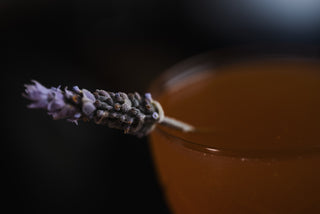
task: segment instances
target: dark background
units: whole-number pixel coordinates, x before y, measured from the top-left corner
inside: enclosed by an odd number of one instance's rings
[[[0,0],[1,75],[2,145],[1,156],[2,160],[1,205],[2,210],[8,209],[12,213],[19,212],[46,213],[118,213],[132,212],[143,213],[169,213],[156,176],[147,138],[139,139],[108,128],[89,123],[82,123],[78,126],[64,121],[53,121],[44,111],[26,109],[28,102],[20,96],[24,89],[23,85],[34,78],[47,86],[71,86],[75,85],[92,90],[98,88],[114,91],[133,91],[146,92],[151,82],[162,72],[176,63],[189,57],[203,52],[239,46],[264,45],[274,47],[284,46],[289,47],[304,46],[311,47],[315,53],[319,53],[320,35],[320,2],[315,0],[268,0],[257,1],[253,0],[179,0],[80,0],[76,1],[62,0]]]

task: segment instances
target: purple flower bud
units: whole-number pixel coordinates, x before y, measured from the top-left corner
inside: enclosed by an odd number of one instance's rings
[[[27,106],[30,108],[46,108],[48,104],[48,100],[47,99],[50,92],[50,90],[45,87],[38,82],[34,80],[31,81],[35,84],[31,85],[25,85],[26,89],[25,90],[25,94],[23,94],[23,96],[30,100],[34,101],[34,102]]]
[[[84,104],[83,102],[82,110],[85,115],[89,116],[93,115],[92,114],[96,109],[96,108],[93,103],[89,102],[85,102]]]
[[[102,117],[104,113],[104,111],[102,110],[97,110],[97,115],[98,117]]]
[[[81,93],[81,91],[78,86],[75,86],[72,88],[74,92],[79,93]]]
[[[152,101],[152,98],[151,93],[145,93],[145,98],[150,101]]]
[[[159,114],[156,112],[155,111],[152,115],[152,116],[156,121],[159,117]]]
[[[74,118],[78,119],[79,118],[81,117],[81,113],[76,113],[75,115],[74,113]]]
[[[93,94],[89,91],[85,89],[82,89],[83,94],[82,101],[82,111],[85,115],[90,116],[92,116],[93,112],[97,109],[96,108],[94,104],[94,103],[96,100]]]
[[[54,112],[59,110],[63,108],[65,105],[65,103],[63,99],[53,99],[48,103],[47,108],[47,110],[50,112]]]
[[[82,116],[78,107],[68,103],[68,99],[70,99],[74,96],[73,92],[66,89],[64,91],[60,90],[60,87],[57,88],[53,87],[49,89],[45,87],[38,82],[33,80],[33,84],[29,84],[25,85],[26,89],[25,90],[25,94],[22,95],[33,102],[27,107],[32,108],[40,108],[47,109],[49,115],[50,115],[55,119],[67,119],[70,121],[74,122]]]
[[[59,89],[57,90],[54,88],[50,89],[52,90],[51,93],[48,94],[49,101],[48,103],[47,110],[50,112],[58,111],[58,110],[63,108],[64,107],[66,103],[64,101],[64,96],[60,90]]]
[[[85,89],[82,89],[83,95],[83,99],[82,97],[83,101],[89,101],[93,103],[96,101],[95,96],[89,91]]]
[[[71,99],[74,95],[75,94],[71,91],[67,90],[67,86],[66,88],[65,86],[64,93],[67,99]]]

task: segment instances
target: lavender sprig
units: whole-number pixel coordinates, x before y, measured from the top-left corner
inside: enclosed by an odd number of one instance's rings
[[[122,92],[115,93],[97,89],[93,94],[88,89],[80,89],[76,85],[69,91],[66,87],[63,91],[60,87],[53,87],[49,89],[33,79],[33,84],[25,84],[25,90],[24,97],[32,101],[28,108],[39,108],[46,109],[49,115],[52,115],[53,119],[64,119],[78,124],[79,120],[87,121],[91,120],[98,124],[108,125],[108,127],[122,130],[126,133],[135,135],[140,137],[146,135],[151,132],[157,123],[165,125],[185,131],[194,131],[193,127],[180,121],[165,116],[160,103],[152,99],[151,94],[147,93],[143,96],[136,92],[127,94]]]

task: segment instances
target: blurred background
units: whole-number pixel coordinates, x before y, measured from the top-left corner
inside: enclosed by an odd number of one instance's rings
[[[240,46],[245,47],[259,45],[288,48],[305,47],[312,49],[313,54],[320,54],[320,1],[316,0],[103,0],[0,0],[1,75],[2,101],[2,138],[1,201],[3,210],[39,213],[121,213],[129,212],[169,214],[153,164],[147,137],[140,139],[94,124],[81,122],[79,126],[63,121],[53,121],[44,111],[26,109],[28,102],[20,96],[24,89],[23,85],[34,78],[47,86],[71,86],[75,85],[92,90],[98,88],[114,91],[129,91],[147,92],[151,82],[165,70],[184,59],[201,53]]]

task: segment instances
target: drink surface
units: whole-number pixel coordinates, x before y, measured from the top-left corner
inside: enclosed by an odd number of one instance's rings
[[[320,62],[310,61],[282,59],[278,60],[266,59],[249,62],[244,62],[223,66],[208,72],[203,72],[195,76],[191,76],[176,84],[172,84],[164,94],[157,99],[163,104],[165,114],[178,118],[199,128],[200,132],[189,134],[175,132],[171,130],[167,131],[186,140],[213,148],[224,150],[229,150],[259,154],[267,154],[276,153],[314,151],[320,146]]]
[[[292,59],[264,59],[236,63],[225,65],[170,82],[160,96],[156,97],[162,104],[166,115],[174,117],[199,127],[199,131],[195,133],[184,133],[164,127],[159,127],[151,133],[152,152],[163,189],[173,213],[178,214],[244,213],[248,214],[263,213],[320,213],[320,150],[320,63],[312,60]]]

